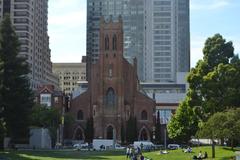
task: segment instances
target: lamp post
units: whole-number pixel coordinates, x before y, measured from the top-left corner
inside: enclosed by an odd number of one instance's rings
[[[164,146],[166,150],[167,148],[167,139],[166,130],[166,126],[165,124],[164,131]]]
[[[114,128],[113,130],[113,149],[115,149],[116,143],[116,132]]]
[[[152,137],[154,143],[155,141],[156,137],[155,133],[156,134],[155,132],[156,128],[155,126],[152,127],[153,132],[153,136]]]

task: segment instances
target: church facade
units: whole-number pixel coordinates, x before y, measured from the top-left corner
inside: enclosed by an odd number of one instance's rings
[[[91,68],[90,77],[88,83],[88,90],[72,100],[71,103],[71,107],[69,111],[75,120],[74,124],[68,127],[67,138],[75,140],[84,140],[86,136],[85,133],[88,118],[93,118],[94,138],[114,139],[120,142],[123,135],[126,140],[126,134],[133,131],[129,130],[126,130],[127,126],[127,122],[130,117],[135,117],[136,121],[137,135],[139,140],[151,140],[154,126],[155,116],[155,101],[143,94],[139,90],[139,82],[137,76],[137,64],[135,59],[134,65],[130,64],[123,56],[123,25],[120,17],[118,22],[114,22],[111,20],[107,23],[102,17],[100,24],[100,53],[98,62],[96,64],[92,64]],[[123,128],[125,132],[122,132]]]

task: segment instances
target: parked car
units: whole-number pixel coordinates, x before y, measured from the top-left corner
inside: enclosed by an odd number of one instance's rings
[[[176,144],[168,144],[167,148],[173,150],[179,149],[180,147],[180,145]]]
[[[122,150],[126,148],[126,147],[121,146],[120,144],[116,143],[115,145],[115,149],[118,150]]]
[[[154,149],[157,150],[163,150],[164,149],[164,145],[158,144],[159,145],[154,145]]]
[[[93,146],[94,150],[104,150],[111,149],[113,147],[114,141],[113,140],[105,139],[93,139]]]
[[[80,150],[84,149],[88,149],[89,145],[88,143],[84,143],[80,144],[82,143],[78,143],[73,145],[74,149]]]
[[[155,145],[150,141],[135,141],[133,145],[135,149],[136,148],[138,147],[143,149],[146,150],[151,150],[155,148]]]

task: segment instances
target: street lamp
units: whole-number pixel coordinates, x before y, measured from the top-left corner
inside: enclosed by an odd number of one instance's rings
[[[153,136],[152,136],[154,143],[156,138],[156,137],[155,133],[156,134],[155,132],[156,128],[154,125],[152,128],[153,132]]]

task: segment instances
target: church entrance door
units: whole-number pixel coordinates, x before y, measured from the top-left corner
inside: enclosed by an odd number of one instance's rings
[[[107,139],[113,139],[113,127],[112,126],[108,126],[107,129]]]
[[[144,141],[147,140],[148,140],[148,135],[146,129],[143,129],[140,134],[140,140]]]

